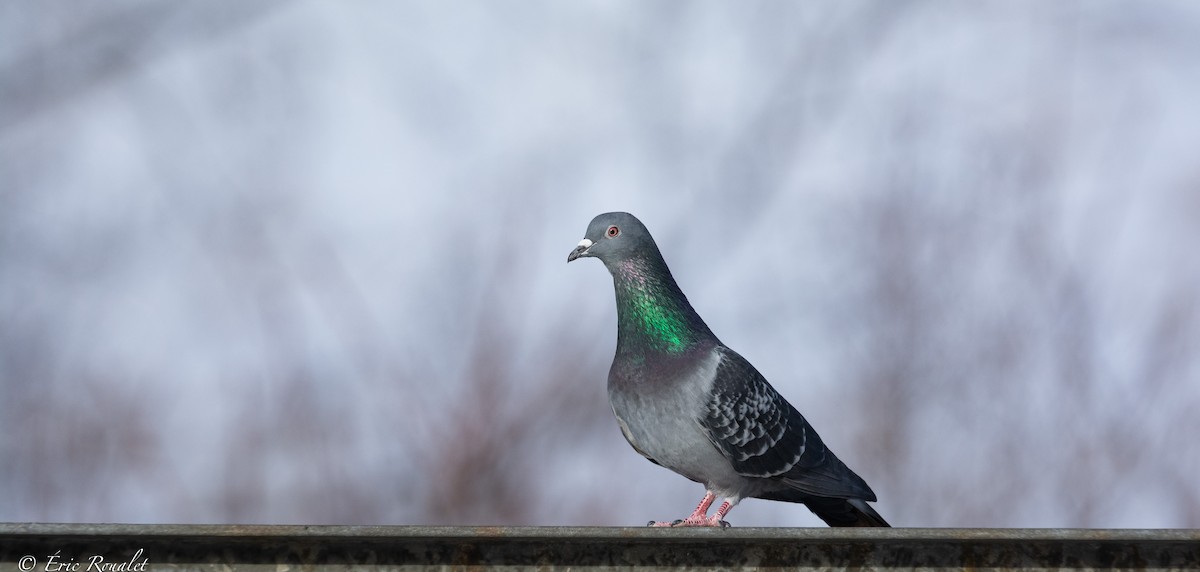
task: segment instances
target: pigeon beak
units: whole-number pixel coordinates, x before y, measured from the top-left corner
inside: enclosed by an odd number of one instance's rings
[[[588,251],[593,243],[591,240],[585,238],[579,242],[579,243],[571,252],[568,256],[567,261],[568,263],[578,258],[588,256]]]

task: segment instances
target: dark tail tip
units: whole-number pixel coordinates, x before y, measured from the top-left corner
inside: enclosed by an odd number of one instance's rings
[[[845,502],[857,516],[853,523],[847,526],[860,527],[888,527],[892,526],[865,501],[858,499],[849,499]]]
[[[809,501],[805,503],[816,515],[832,527],[890,527],[889,523],[865,501],[858,499],[839,499],[825,498],[818,501]]]

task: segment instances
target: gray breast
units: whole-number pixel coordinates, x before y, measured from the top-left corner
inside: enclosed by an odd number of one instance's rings
[[[711,441],[701,422],[711,396],[714,378],[722,356],[715,348],[707,348],[702,354],[675,358],[680,361],[661,361],[621,367],[615,362],[609,377],[609,396],[613,411],[625,437],[637,451],[651,460],[709,488],[727,491],[740,490],[746,479],[737,474],[722,453]]]

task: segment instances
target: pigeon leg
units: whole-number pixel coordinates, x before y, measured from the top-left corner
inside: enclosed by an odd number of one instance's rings
[[[651,521],[647,526],[654,527],[695,526],[710,526],[707,524],[707,511],[714,501],[716,497],[714,493],[707,490],[705,495],[691,515],[685,519],[670,522],[660,521]]]
[[[722,519],[736,503],[736,500],[732,502],[729,500],[725,500],[718,508],[715,514],[710,520],[710,526],[728,527],[732,525],[727,522]]]
[[[732,526],[722,519],[737,502],[737,499],[727,499],[720,505],[714,515],[710,517],[706,516],[707,510],[713,499],[706,496],[704,501],[694,514],[681,521],[676,521],[672,526],[703,527],[715,527],[726,528]]]

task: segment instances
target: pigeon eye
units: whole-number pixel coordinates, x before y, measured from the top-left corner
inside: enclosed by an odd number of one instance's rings
[[[611,226],[607,228],[606,234],[608,238],[616,238],[620,233],[620,229],[616,226]]]

